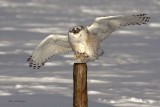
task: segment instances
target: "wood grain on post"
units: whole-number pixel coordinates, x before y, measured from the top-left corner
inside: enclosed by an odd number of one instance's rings
[[[73,93],[74,91],[73,96],[73,107],[88,107],[88,102],[87,87],[87,64],[85,63],[74,63],[73,72],[73,82],[74,86],[73,89],[74,87],[73,91],[74,89]]]

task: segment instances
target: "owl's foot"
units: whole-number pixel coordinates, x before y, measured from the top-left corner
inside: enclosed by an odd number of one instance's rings
[[[75,55],[74,59],[78,62],[86,62],[89,58],[89,57],[86,53],[82,53],[76,52]]]
[[[80,58],[81,54],[78,52],[76,52],[74,58],[74,60],[76,60]]]
[[[89,57],[86,53],[82,53],[83,56],[88,57]]]

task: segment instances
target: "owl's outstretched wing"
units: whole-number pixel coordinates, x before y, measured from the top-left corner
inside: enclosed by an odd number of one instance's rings
[[[35,68],[33,69],[37,68],[38,69],[45,64],[45,62],[53,56],[57,54],[66,53],[72,51],[72,50],[69,43],[68,38],[68,36],[58,35],[50,35],[48,36],[42,41],[40,43],[35,49],[31,56],[29,57],[27,61],[29,62],[29,66]]]
[[[101,41],[108,37],[111,33],[119,28],[129,25],[136,25],[147,24],[145,23],[149,22],[150,17],[145,14],[136,14],[138,15],[122,16],[123,15],[115,16],[101,17],[97,17],[92,25],[91,25],[87,27],[90,33],[94,35],[98,40],[99,41]]]

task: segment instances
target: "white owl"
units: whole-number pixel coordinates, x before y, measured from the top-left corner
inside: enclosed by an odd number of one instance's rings
[[[146,22],[149,22],[150,17],[149,17],[145,14],[136,14],[138,15],[121,16],[123,15],[115,16],[101,17],[97,17],[93,23],[89,26],[86,27],[82,26],[76,26],[69,30],[68,36],[62,35],[50,35],[45,38],[36,48],[31,56],[28,58],[29,66],[38,69],[46,63],[48,59],[55,55],[70,52],[74,52],[75,56],[75,61],[79,63],[84,63],[89,61],[93,61],[103,54],[103,51],[100,46],[100,42],[109,36],[111,33],[119,28],[129,25],[137,25],[146,24]]]

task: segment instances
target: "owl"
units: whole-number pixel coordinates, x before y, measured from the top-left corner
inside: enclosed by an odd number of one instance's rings
[[[145,24],[149,21],[150,17],[146,14],[137,14],[135,15],[130,15],[122,16],[124,15],[113,16],[97,17],[93,23],[91,25],[87,26],[76,26],[70,29],[67,36],[65,35],[50,35],[45,38],[40,43],[35,49],[30,57],[28,58],[29,66],[35,69],[37,68],[38,69],[45,64],[48,60],[49,59],[54,56],[57,55],[70,52],[74,52],[74,56],[75,62],[80,63],[85,63],[90,61],[94,61],[104,54],[103,50],[101,48],[100,43],[106,38],[113,32],[120,28],[130,25],[140,25]]]

